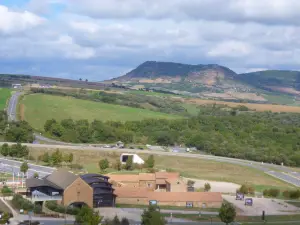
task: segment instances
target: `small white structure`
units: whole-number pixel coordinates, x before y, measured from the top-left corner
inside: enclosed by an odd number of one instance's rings
[[[15,89],[19,89],[23,86],[20,84],[12,84],[12,87]]]
[[[133,157],[132,158],[133,163],[138,164],[144,164],[144,160],[136,154],[124,153],[123,154],[122,153],[120,157],[120,161],[122,164],[126,164],[126,160],[127,161],[129,157]]]

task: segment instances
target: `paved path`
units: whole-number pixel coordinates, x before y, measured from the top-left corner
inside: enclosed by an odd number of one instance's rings
[[[17,120],[16,113],[18,103],[18,99],[21,94],[20,92],[17,92],[13,94],[10,99],[8,106],[7,112],[9,121],[13,121]]]

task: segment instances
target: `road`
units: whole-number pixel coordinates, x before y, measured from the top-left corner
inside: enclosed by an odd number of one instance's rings
[[[0,157],[0,172],[13,174],[16,176],[21,176],[20,167],[23,162],[18,161]],[[39,177],[43,177],[52,173],[55,169],[55,168],[43,166],[41,166],[33,164],[28,164],[29,168],[27,174],[28,177],[31,177],[35,174],[33,173],[38,173],[39,175]]]
[[[9,121],[13,121],[17,120],[16,114],[18,102],[19,97],[21,94],[21,92],[17,92],[15,93],[11,96],[11,97],[9,102],[7,111],[8,115],[8,117]]]
[[[224,157],[220,157],[209,155],[194,154],[188,153],[183,153],[156,151],[143,150],[142,152],[145,153],[185,157],[192,158],[196,158],[221,162],[223,162],[240,165],[250,167],[264,172],[269,175],[277,178],[293,185],[300,188],[300,174],[290,168],[283,166],[276,165],[256,162],[247,160],[236,159]],[[111,148],[107,149],[102,147],[93,146],[89,144],[75,144],[58,141],[45,137],[40,134],[35,133],[35,138],[37,142],[41,141],[44,142],[51,143],[42,145],[40,144],[35,144],[34,146],[27,144],[29,147],[52,148],[57,148],[64,149],[62,148],[77,150],[83,150],[110,151],[114,150],[118,151],[127,152],[140,153],[142,150],[128,149],[115,149]],[[9,102],[8,111],[8,116],[11,121],[17,120],[16,114],[18,99],[21,94],[20,92],[15,92],[12,96]]]

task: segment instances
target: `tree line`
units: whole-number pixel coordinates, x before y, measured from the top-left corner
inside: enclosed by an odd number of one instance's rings
[[[25,121],[13,122],[9,122],[8,119],[7,115],[5,111],[0,111],[0,138],[4,139],[5,141],[22,143],[32,143],[34,139],[32,127]]]
[[[300,119],[299,114],[285,113],[257,112],[248,113],[233,110],[229,112],[221,109],[212,107],[195,117],[190,118],[173,120],[161,119],[149,119],[138,121],[116,122],[118,121],[104,121],[95,120],[90,123],[88,120],[81,120],[75,121],[71,119],[65,119],[61,121],[57,121],[53,119],[46,121],[44,128],[46,132],[56,138],[66,142],[83,143],[113,143],[117,141],[122,141],[125,143],[133,143],[150,144],[166,146],[183,145],[189,147],[195,147],[199,150],[213,155],[231,157],[278,164],[283,164],[291,166],[300,166]]]

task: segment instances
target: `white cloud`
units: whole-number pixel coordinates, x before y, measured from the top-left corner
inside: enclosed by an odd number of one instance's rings
[[[163,0],[104,0],[100,1],[88,0],[83,1],[79,0],[65,0],[70,11],[81,13],[90,16],[98,18],[118,18],[122,19],[127,18],[168,19],[172,19],[176,21],[185,20],[191,20],[226,21],[238,23],[247,21],[248,22],[256,22],[270,24],[282,23],[299,24],[300,14],[299,16],[300,4],[300,0],[200,0]]]
[[[29,28],[35,27],[41,24],[46,20],[30,12],[26,11],[22,12],[10,11],[7,7],[0,5],[0,32],[7,34],[9,34],[15,32],[23,31]]]

